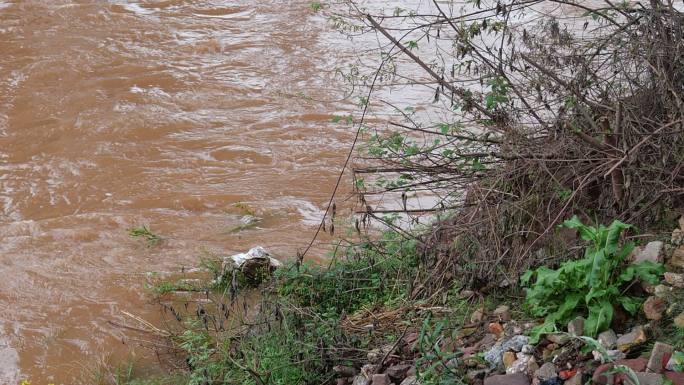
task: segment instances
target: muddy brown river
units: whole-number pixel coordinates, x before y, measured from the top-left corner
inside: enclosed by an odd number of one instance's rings
[[[90,383],[87,375],[103,363],[152,362],[151,352],[136,345],[124,329],[114,324],[131,324],[128,313],[154,323],[160,322],[160,310],[146,286],[152,273],[164,278],[197,265],[201,256],[233,254],[260,244],[282,259],[288,259],[307,246],[322,215],[354,135],[352,126],[331,122],[332,115],[359,112],[357,100],[345,94],[350,88],[337,71],[359,61],[366,69],[377,65],[378,56],[334,31],[324,17],[312,11],[309,0],[0,0],[0,385],[31,379],[32,385]],[[381,96],[405,107],[432,102],[434,90],[424,86],[399,86]],[[128,235],[128,229],[145,224],[165,239],[154,248]],[[372,0],[364,3],[385,8],[431,5],[421,0]],[[308,258],[324,258],[330,238],[322,236]],[[262,218],[255,226],[236,232],[247,214]],[[337,204],[349,197],[351,182],[344,180]],[[559,9],[556,4],[540,2],[542,14]],[[383,43],[371,36],[372,46]]]
[[[127,323],[123,310],[154,322],[159,311],[145,288],[148,272],[168,273],[196,265],[202,253],[230,254],[261,244],[284,259],[306,246],[322,213],[353,134],[349,126],[331,123],[332,113],[353,109],[353,101],[344,101],[343,86],[335,71],[345,60],[345,41],[309,8],[309,0],[283,1],[224,0],[100,1],[29,0],[0,2],[0,383],[7,385],[29,377],[33,384],[78,382],[84,370],[101,361],[115,362],[127,359],[136,346],[126,343],[126,333],[108,322]],[[127,229],[144,224],[166,239],[160,246],[149,248],[127,234]],[[264,219],[255,228],[234,232],[247,210]],[[322,255],[323,246],[312,255]]]

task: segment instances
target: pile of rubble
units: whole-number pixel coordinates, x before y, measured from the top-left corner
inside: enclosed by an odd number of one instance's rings
[[[617,319],[613,324],[614,329],[603,331],[595,339],[583,338],[585,319],[580,316],[568,323],[566,332],[546,335],[533,345],[526,334],[536,323],[521,324],[511,319],[510,306],[502,305],[487,315],[483,308],[475,311],[470,318],[470,324],[463,327],[456,338],[444,338],[440,343],[444,351],[458,353],[444,364],[444,369],[459,373],[462,383],[480,385],[684,385],[684,353],[676,351],[674,347],[648,336],[664,335],[663,330],[680,330],[684,332],[684,274],[676,272],[684,270],[684,217],[669,243],[654,241],[636,249],[632,255],[634,262],[649,260],[666,264],[668,269],[661,284],[653,286],[643,285],[643,292],[648,295],[643,305],[643,325],[634,325],[635,320]],[[417,346],[417,333],[409,333],[395,344],[371,351],[368,355],[368,363],[358,370],[352,367],[335,367],[339,385],[419,385],[421,381],[420,370],[415,365],[421,354]]]

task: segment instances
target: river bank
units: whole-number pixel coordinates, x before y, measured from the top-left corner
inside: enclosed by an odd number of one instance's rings
[[[502,384],[627,384],[634,375],[641,385],[671,383],[684,384],[684,273],[684,217],[665,241],[645,237],[617,267],[622,275],[633,274],[623,283],[636,307],[627,311],[613,301],[614,313],[600,330],[590,325],[596,321],[594,313],[573,312],[569,324],[554,323],[552,329],[540,329],[549,321],[534,315],[533,280],[520,286],[529,288],[526,295],[517,284],[485,294],[458,285],[434,298],[413,298],[416,287],[410,282],[418,265],[415,243],[406,242],[396,233],[386,232],[377,242],[387,249],[379,252],[370,244],[351,246],[327,267],[296,265],[296,261],[271,269],[267,258],[263,270],[234,263],[235,258],[225,257],[226,263],[214,262],[211,275],[193,282],[190,288],[179,283],[163,286],[160,298],[169,319],[165,335],[155,334],[168,342],[161,356],[168,366],[175,360],[181,378],[156,378],[153,383],[319,384],[328,383],[361,385]],[[572,296],[571,284],[561,277],[562,296]],[[627,241],[621,240],[615,253],[630,247]],[[244,294],[252,298],[246,302],[239,300]]]

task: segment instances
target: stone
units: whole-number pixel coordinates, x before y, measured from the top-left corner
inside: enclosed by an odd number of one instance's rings
[[[629,359],[625,359],[617,360],[615,364],[627,366],[636,372],[643,372],[646,370],[648,361],[646,358],[640,357],[641,358]]]
[[[533,345],[527,344],[528,345],[524,345],[521,350],[521,353],[530,355],[533,354],[534,354],[535,349]]]
[[[407,347],[408,351],[416,351],[418,346],[419,333],[415,332],[411,332],[406,334],[403,338],[403,342],[406,347]]]
[[[569,334],[577,336],[582,336],[584,333],[584,325],[585,319],[579,316],[574,319],[568,323],[567,328]]]
[[[508,351],[503,353],[502,361],[505,369],[508,370],[513,364],[517,359],[516,354],[513,352]]]
[[[645,261],[649,261],[657,263],[662,263],[664,259],[664,242],[660,241],[653,241],[643,246],[639,246],[634,249],[631,254],[631,259],[633,263],[639,263]]]
[[[554,364],[561,365],[573,359],[577,356],[577,344],[569,344],[556,350],[552,354],[552,360],[551,360]]]
[[[484,381],[484,385],[530,385],[530,380],[526,374],[520,373],[516,373],[517,374],[496,375],[488,377]]]
[[[502,325],[498,322],[493,322],[488,325],[488,331],[498,337],[502,336],[504,332],[504,329]]]
[[[408,377],[402,381],[400,385],[420,385],[420,383],[416,376],[410,376]]]
[[[502,346],[503,351],[511,350],[516,352],[520,352],[524,346],[529,343],[529,337],[522,335],[517,335],[512,337],[503,343]]]
[[[387,368],[385,371],[391,378],[396,380],[405,378],[407,373],[412,367],[412,365],[408,364],[396,364],[398,365],[393,365]]]
[[[638,380],[638,385],[663,385],[663,376],[658,373],[654,373],[638,372],[635,373]],[[624,380],[622,384],[629,385],[637,385],[632,383],[628,380]]]
[[[542,381],[540,381],[539,385],[562,385],[565,383],[564,382],[561,378],[557,377],[555,377]]]
[[[498,337],[490,333],[488,333],[483,336],[483,338],[476,344],[476,348],[482,351],[486,350],[492,347],[496,342],[497,338]]]
[[[562,370],[559,373],[559,377],[564,380],[566,380],[576,375],[578,371],[577,367],[572,369]]]
[[[535,327],[540,325],[540,322],[530,321],[525,323],[524,323],[522,327],[524,331],[529,331]]]
[[[681,355],[678,355],[672,354],[668,360],[666,364],[665,369],[669,371],[676,371],[681,372],[684,367],[684,359],[680,359]]]
[[[639,281],[639,284],[641,288],[646,294],[653,295],[655,294],[655,289],[656,285],[650,283],[645,281]]]
[[[368,380],[365,376],[361,375],[358,375],[353,378],[352,385],[366,385],[368,384]]]
[[[507,305],[500,305],[494,310],[492,314],[498,321],[502,322],[506,322],[510,320],[510,307]]]
[[[654,291],[654,295],[657,297],[661,298],[665,298],[669,296],[673,292],[673,288],[669,286],[660,284],[655,286]]]
[[[506,374],[527,373],[532,373],[538,369],[538,365],[535,360],[533,356],[529,355],[520,354],[517,359],[510,366],[506,368]]]
[[[674,266],[679,268],[683,268],[684,266],[684,245],[680,245],[673,251],[672,256],[670,260],[670,264]]]
[[[665,272],[664,275],[664,281],[670,285],[677,288],[684,288],[684,274],[669,272]]]
[[[673,385],[684,385],[684,372],[666,372],[665,375],[666,378],[671,381]]]
[[[516,335],[501,343],[497,343],[486,352],[484,356],[484,360],[489,363],[491,368],[499,368],[503,366],[503,353],[509,351],[520,352],[523,346],[528,344],[529,341],[529,337],[522,335]]]
[[[542,364],[542,366],[536,371],[535,371],[534,375],[541,380],[547,380],[553,378],[557,376],[557,369],[555,365],[549,362]]]
[[[391,383],[389,375],[385,373],[381,374],[373,374],[371,384],[374,385],[390,385]]]
[[[684,244],[684,230],[680,229],[675,229],[672,231],[670,243],[675,246],[678,246]]]
[[[542,359],[545,361],[552,357],[553,352],[557,349],[558,349],[558,345],[554,343],[550,343],[545,347],[544,348],[542,352]]]
[[[384,358],[389,355],[390,352],[394,349],[394,345],[390,344],[386,344],[378,348],[371,349],[367,354],[367,359],[370,364],[378,364]]]
[[[496,344],[490,348],[485,354],[483,358],[492,368],[500,368],[503,364],[503,350],[501,344]]]
[[[646,300],[643,305],[643,311],[647,319],[652,320],[658,320],[662,319],[664,313],[667,307],[667,304],[665,300],[661,298],[653,296],[649,296]]]
[[[583,373],[579,372],[574,375],[574,376],[570,378],[565,381],[564,385],[583,385],[582,378],[582,374]]]
[[[617,336],[612,329],[609,329],[599,334],[597,339],[604,348],[608,350],[615,349],[617,345]]]
[[[602,385],[613,384],[613,374],[609,373],[613,366],[612,364],[601,364],[594,372],[592,378],[592,384],[597,385]]]
[[[384,354],[380,348],[375,348],[370,350],[369,350],[366,357],[369,363],[373,364],[377,364],[378,363],[383,359],[384,355]]]
[[[595,385],[602,385],[613,384],[615,376],[609,372],[614,366],[613,362],[599,366],[594,372],[592,379],[592,383]],[[619,360],[615,363],[618,365],[622,365],[627,366],[631,369],[636,372],[642,372],[646,369],[647,360],[643,358],[637,358],[639,359],[623,360]]]
[[[602,363],[611,362],[627,358],[626,357],[626,354],[619,350],[615,349],[613,350],[606,350],[607,356],[606,358],[601,352],[595,350],[592,351],[593,359]]]
[[[484,308],[479,308],[472,313],[470,319],[470,323],[481,323],[484,318]]]
[[[376,373],[377,369],[379,369],[379,365],[370,364],[366,364],[362,366],[360,371],[360,375],[369,380],[372,376],[372,374]]]
[[[568,335],[564,334],[556,333],[552,333],[554,334],[548,334],[546,335],[546,339],[555,344],[560,345],[564,345],[569,342],[570,338]]]
[[[674,325],[680,328],[684,329],[684,312],[682,312],[682,313],[675,317],[673,320]]]
[[[651,354],[647,364],[647,369],[652,372],[660,373],[666,365],[670,358],[673,352],[673,348],[671,345],[659,342],[656,342],[651,352]]]
[[[358,374],[358,370],[356,368],[348,366],[338,365],[333,367],[333,371],[339,375],[343,377],[352,377]]]
[[[612,361],[616,361],[621,360],[626,358],[626,354],[623,352],[619,350],[615,349],[611,350],[607,350],[608,358],[608,359]]]
[[[348,385],[349,383],[348,379],[346,378],[338,378],[336,381],[336,385]]]
[[[647,340],[646,334],[643,327],[639,326],[633,328],[630,332],[625,334],[618,338],[617,343],[617,347],[619,351],[625,352],[633,347],[643,343]]]

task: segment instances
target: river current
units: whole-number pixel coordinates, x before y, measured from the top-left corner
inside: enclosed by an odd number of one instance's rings
[[[159,311],[145,288],[150,271],[164,275],[196,264],[202,254],[224,255],[263,245],[278,256],[289,257],[306,246],[322,214],[353,133],[348,125],[331,123],[332,114],[353,108],[335,71],[347,60],[346,40],[330,28],[325,19],[311,10],[309,1],[188,0],[108,1],[33,0],[0,2],[0,300],[0,383],[15,383],[27,377],[34,383],[72,383],[100,361],[124,361],[136,347],[126,343],[126,332],[110,324],[130,322],[124,311],[154,322]],[[162,245],[147,248],[142,240],[129,237],[127,229],[144,224],[164,238]],[[235,231],[246,214],[263,218],[253,228]],[[323,246],[312,255],[323,255]]]

